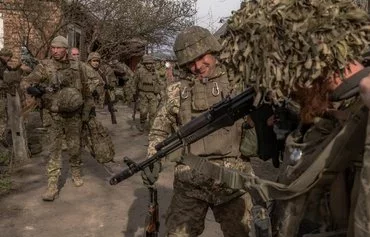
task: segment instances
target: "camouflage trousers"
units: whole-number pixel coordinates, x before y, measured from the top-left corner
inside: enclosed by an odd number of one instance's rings
[[[140,122],[144,124],[147,119],[147,118],[149,114],[149,120],[150,126],[152,125],[157,112],[159,102],[158,99],[157,95],[151,92],[141,92],[143,91],[139,92],[139,104],[138,108],[140,112]]]
[[[50,142],[49,153],[49,161],[47,167],[47,174],[48,178],[57,178],[60,176],[62,165],[61,155],[62,151],[62,143],[65,138],[67,146],[68,147],[67,151],[69,156],[69,162],[72,169],[80,169],[81,163],[81,159],[80,155],[81,149],[81,137],[82,123],[80,115],[78,113],[70,117],[63,117],[58,114],[51,114],[51,125],[49,130],[48,130]]]
[[[211,208],[216,221],[220,224],[224,237],[249,236],[250,225],[251,221],[251,215],[250,210],[252,206],[250,195],[246,193],[225,203],[216,206],[205,201],[195,198],[187,196],[181,189],[175,187],[173,197],[167,212],[166,223],[168,230],[167,237],[195,237],[201,235],[205,227],[204,224],[208,209]]]

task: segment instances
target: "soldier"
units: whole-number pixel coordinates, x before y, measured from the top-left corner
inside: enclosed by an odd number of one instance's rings
[[[354,211],[360,182],[359,175],[362,164],[368,166],[367,156],[363,157],[365,134],[368,111],[356,93],[357,82],[370,73],[358,62],[367,47],[370,39],[369,16],[366,12],[358,8],[350,1],[323,0],[313,1],[300,1],[250,1],[245,3],[244,7],[235,13],[229,21],[228,29],[224,37],[224,48],[222,62],[226,64],[229,72],[253,86],[259,94],[256,98],[255,104],[261,101],[269,101],[279,107],[292,100],[299,104],[300,126],[287,137],[282,167],[277,183],[242,174],[232,180],[239,180],[244,189],[253,189],[265,201],[276,200],[275,204],[273,223],[276,236],[286,237],[305,236],[338,236],[369,236],[369,215],[365,213],[368,206],[369,181],[367,171],[363,170],[362,195],[358,200],[356,214]],[[224,182],[231,188],[237,185]],[[261,93],[266,95],[259,100]],[[357,227],[358,234],[352,230]]]
[[[80,60],[80,53],[78,48],[71,48],[69,56],[70,56],[70,60],[74,60],[76,61]]]
[[[115,101],[115,89],[117,85],[117,79],[112,68],[106,64],[102,64],[100,54],[96,52],[93,52],[89,54],[87,62],[97,73],[99,78],[99,83],[94,83],[98,80],[91,80],[92,84],[91,89],[94,93],[97,108],[103,109],[105,104],[108,104],[110,109],[114,112],[113,105]]]
[[[155,67],[155,62],[153,57],[149,55],[144,55],[142,60],[142,64],[139,64],[135,72],[134,79],[132,85],[132,92],[139,101],[140,121],[140,126],[137,128],[141,131],[143,131],[148,116],[149,114],[149,122],[150,128],[153,123],[154,118],[156,114],[161,98],[161,93],[164,87],[163,82]]]
[[[11,59],[13,55],[11,51],[10,50],[6,48],[2,48],[0,51],[0,141],[4,142],[5,137],[5,133],[7,125],[7,95],[8,85],[4,80],[3,76],[5,71],[9,67],[8,63]]]
[[[188,156],[204,157],[217,166],[233,168],[246,173],[253,173],[250,161],[240,155],[239,148],[241,133],[241,121],[237,121],[234,125],[218,131],[206,137],[195,143],[184,148],[182,157],[177,157],[176,162],[173,196],[167,214],[166,223],[168,230],[168,236],[200,236],[204,229],[204,222],[208,209],[211,208],[216,220],[221,226],[224,236],[248,236],[250,228],[252,202],[249,194],[242,191],[237,191],[222,187],[216,183],[204,178],[204,174],[196,175],[192,174],[189,166],[185,161]],[[228,78],[224,68],[219,64],[216,56],[222,47],[215,37],[207,30],[198,26],[194,26],[185,30],[178,35],[175,42],[174,50],[179,62],[179,66],[191,72],[187,78],[183,78],[179,81],[168,86],[167,91],[167,98],[164,105],[159,110],[149,135],[148,157],[156,152],[155,145],[164,140],[172,132],[176,131],[176,127],[180,126],[188,122],[194,117],[206,111],[213,105],[229,95],[234,95],[238,92],[234,86],[233,78]],[[142,176],[145,185],[153,185],[156,180],[161,169],[161,165],[158,161],[151,169],[145,169]]]
[[[99,73],[98,74],[99,65],[100,67],[101,58],[100,54],[96,52],[91,52],[88,57],[87,61],[88,67],[89,65],[92,70],[90,71],[96,71],[91,76],[87,76],[89,77],[89,87],[93,94],[94,99],[96,107],[96,108],[101,109],[105,108],[104,107],[104,101],[105,93],[104,89],[105,83],[103,79]]]
[[[87,84],[87,80],[86,76],[89,69],[83,64],[77,61],[69,60],[67,52],[68,47],[68,43],[67,39],[61,36],[56,36],[51,43],[51,59],[42,60],[36,67],[34,71],[24,79],[24,83],[31,84],[38,84],[44,87],[46,92],[42,97],[42,101],[43,105],[51,119],[51,125],[49,131],[50,141],[50,150],[49,159],[47,167],[48,187],[42,197],[43,201],[52,201],[58,196],[58,181],[61,174],[62,161],[61,161],[62,141],[65,137],[68,148],[69,157],[69,161],[71,168],[72,180],[75,186],[79,187],[83,185],[83,181],[81,175],[81,159],[80,155],[82,123],[89,120],[93,106],[92,97]]]

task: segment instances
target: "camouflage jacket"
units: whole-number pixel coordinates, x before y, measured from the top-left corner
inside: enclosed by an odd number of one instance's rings
[[[149,71],[146,67],[142,65],[138,65],[138,67],[135,73],[134,78],[134,82],[135,90],[138,92],[149,92],[157,94],[160,94],[162,90],[163,91],[164,91],[165,85],[164,80],[162,80],[159,74],[156,69],[153,69],[153,71]]]
[[[149,135],[148,157],[152,155],[156,152],[155,145],[164,140],[171,133],[175,131],[180,126],[188,122],[194,117],[199,115],[207,110],[214,104],[222,100],[224,96],[231,95],[236,93],[233,87],[232,80],[228,78],[222,67],[218,67],[213,77],[210,77],[207,81],[202,82],[198,79],[191,77],[184,78],[178,82],[172,84],[167,87],[167,97],[165,102],[158,112]],[[184,158],[189,153],[207,158],[217,165],[236,169],[240,171],[248,173],[252,172],[249,160],[243,160],[240,155],[239,148],[241,133],[241,121],[238,121],[232,126],[219,130],[183,149],[182,153]],[[192,174],[189,166],[185,165],[182,159],[176,159],[178,161],[175,172],[175,187],[180,188],[185,191],[188,196],[200,199],[216,205],[223,203],[233,198],[242,194],[242,192],[235,192],[234,190],[223,188],[204,176]]]
[[[88,79],[89,75],[92,75],[92,72],[87,65],[81,62],[77,61],[72,61],[68,60],[61,62],[57,61],[53,59],[46,59],[41,61],[29,75],[25,77],[23,81],[26,85],[37,84],[41,85],[51,91],[51,93],[56,92],[61,89],[65,87],[69,87],[78,89],[81,92],[84,99],[84,109],[92,108],[94,104],[91,92],[88,85]]]

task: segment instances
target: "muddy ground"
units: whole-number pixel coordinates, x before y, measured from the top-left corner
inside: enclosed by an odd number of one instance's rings
[[[83,155],[83,177],[85,184],[78,188],[73,186],[70,177],[68,161],[64,158],[64,167],[60,186],[61,190],[58,198],[53,202],[42,202],[41,195],[47,186],[47,180],[45,175],[46,155],[41,153],[33,157],[30,163],[15,171],[12,175],[12,188],[9,192],[0,195],[0,237],[96,237],[135,237],[144,236],[144,222],[147,210],[148,198],[148,191],[142,184],[140,175],[136,175],[125,181],[115,186],[109,185],[108,180],[112,176],[85,151]],[[112,136],[116,151],[116,161],[122,161],[125,155],[136,161],[143,160],[147,147],[147,134],[139,132],[131,118],[132,110],[124,105],[117,105],[117,115],[118,125],[110,125],[110,115],[106,112],[99,113],[98,117],[109,130]],[[164,216],[171,198],[173,175],[173,163],[165,163],[158,184],[161,226],[159,236],[164,236],[165,232]],[[213,214],[209,212],[206,219],[206,228],[201,237],[217,237],[222,235],[219,225],[214,220]],[[269,162],[254,160],[253,164],[257,169],[257,173],[269,176],[276,173]],[[118,171],[124,168],[119,162],[113,170]]]

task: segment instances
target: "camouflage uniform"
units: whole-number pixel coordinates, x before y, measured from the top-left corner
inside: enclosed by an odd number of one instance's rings
[[[362,54],[368,47],[367,43],[370,39],[369,18],[367,12],[360,10],[349,1],[324,0],[310,1],[246,1],[243,8],[236,12],[229,21],[227,32],[223,35],[224,41],[223,62],[227,64],[230,71],[260,91],[269,92],[269,98],[277,102],[293,99],[300,104],[301,124],[298,129],[288,136],[283,166],[278,183],[247,176],[243,181],[245,188],[260,192],[266,201],[278,200],[274,215],[274,226],[277,230],[276,236],[301,236],[314,230],[312,236],[352,236],[353,220],[357,228],[356,236],[369,236],[369,181],[368,170],[363,170],[362,191],[357,204],[357,213],[353,212],[357,199],[359,176],[365,131],[366,118],[368,112],[353,94],[346,91],[351,83],[356,84],[356,79],[348,79],[348,67],[354,73],[361,69],[352,70],[354,60],[359,60]],[[329,100],[333,91],[338,93],[342,92],[339,105]],[[368,158],[365,151],[364,165],[367,169]],[[351,39],[359,39],[354,45]],[[307,45],[307,40],[316,43]],[[314,25],[305,23],[315,21]],[[293,49],[285,45],[294,45]],[[256,21],[264,23],[256,25]]]
[[[71,167],[72,179],[76,186],[80,186],[84,183],[81,178],[81,159],[80,155],[81,141],[82,119],[87,116],[88,117],[93,106],[92,97],[87,85],[87,79],[88,69],[85,64],[80,63],[79,61],[58,60],[54,59],[49,59],[43,60],[36,67],[33,72],[24,79],[26,83],[33,84],[39,84],[47,88],[47,93],[42,96],[43,105],[47,114],[51,118],[50,123],[49,136],[50,148],[49,161],[47,166],[48,188],[46,192],[43,196],[43,200],[52,202],[59,192],[57,186],[61,171],[62,166],[61,155],[63,138],[65,139],[68,147],[69,161]],[[58,36],[54,39],[52,43],[56,47],[68,47],[67,40],[63,37]],[[78,93],[81,99],[81,105],[75,104],[79,99],[70,94],[62,94],[65,88],[72,88]],[[70,101],[71,111],[62,110],[60,104]],[[82,115],[80,110],[83,102]]]
[[[163,82],[160,78],[157,71],[154,67],[154,61],[150,55],[144,55],[142,64],[139,64],[134,77],[132,88],[134,94],[137,94],[139,102],[138,107],[140,114],[140,125],[142,130],[149,114],[149,121],[150,127],[152,124],[157,111],[160,100],[161,93],[164,87]],[[148,66],[152,67],[154,68],[148,68]]]
[[[186,157],[190,155],[200,156],[207,159],[217,166],[232,168],[245,173],[253,173],[249,160],[241,157],[239,150],[241,131],[241,122],[239,121],[232,126],[219,130],[189,146],[184,148],[182,157],[176,157],[177,164],[175,168],[174,187],[174,193],[167,214],[166,223],[168,230],[168,236],[200,236],[204,229],[204,222],[208,209],[211,208],[216,220],[221,226],[224,236],[248,236],[251,217],[252,204],[250,194],[226,188],[201,174],[194,176],[186,162]],[[222,100],[224,96],[236,94],[232,79],[226,75],[224,68],[218,65],[213,74],[207,80],[201,81],[197,78],[191,77],[183,78],[179,81],[168,86],[165,103],[158,112],[149,135],[148,156],[155,154],[155,145],[162,141],[179,126],[188,122],[193,118],[208,110],[212,105]],[[189,34],[197,39],[198,34],[213,38],[208,31],[199,27],[192,27],[184,34]],[[211,39],[211,43],[217,44]],[[201,46],[203,41],[198,42]]]
[[[103,81],[106,81],[105,89],[109,95],[112,102],[113,102],[116,100],[115,95],[115,90],[117,86],[118,82],[117,83],[117,78],[115,75],[114,71],[110,66],[106,64],[101,64],[98,70],[98,71],[102,78],[106,80]],[[104,95],[104,102],[107,103],[106,99]]]
[[[5,133],[7,125],[7,117],[8,119],[7,112],[7,94],[9,86],[4,81],[3,77],[4,73],[7,68],[7,62],[1,59],[0,62],[0,141],[5,139]],[[0,56],[10,57],[11,59],[13,53],[9,50],[5,48],[3,48],[0,52]]]
[[[88,77],[89,87],[90,91],[93,93],[95,104],[97,108],[101,109],[104,107],[105,89],[104,90],[105,83],[101,75],[98,70],[100,69],[98,68],[94,68],[91,64],[91,60],[96,59],[100,61],[101,57],[99,53],[95,52],[91,52],[88,57],[87,62],[87,64],[90,70],[87,76]]]

